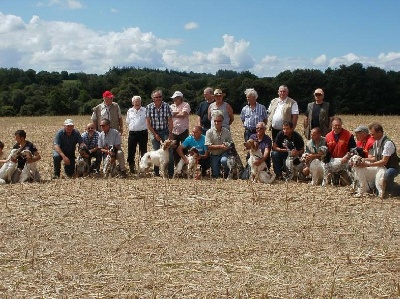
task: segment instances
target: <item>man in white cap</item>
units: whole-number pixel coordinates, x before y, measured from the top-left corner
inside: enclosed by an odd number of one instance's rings
[[[175,91],[171,98],[172,98],[174,103],[170,105],[171,110],[172,114],[173,128],[172,134],[175,141],[176,139],[176,147],[178,147],[189,135],[189,116],[191,109],[189,104],[183,101],[184,98],[182,92],[178,91]],[[179,162],[180,158],[174,147],[173,154],[175,166]]]
[[[85,146],[82,139],[81,135],[78,130],[74,129],[74,124],[72,119],[66,119],[64,122],[64,128],[60,129],[56,134],[54,141],[53,162],[54,168],[53,179],[56,179],[60,177],[61,165],[61,161],[65,162],[64,163],[64,168],[65,172],[68,177],[72,177],[74,173],[75,169],[75,159],[76,145]]]
[[[304,133],[307,139],[310,139],[310,133],[313,128],[318,127],[321,129],[321,136],[325,136],[331,131],[332,127],[332,122],[334,115],[334,111],[330,104],[330,103],[324,101],[324,92],[321,88],[317,88],[314,92],[314,97],[315,101],[308,104],[307,109],[305,113],[306,118],[304,120]]]
[[[369,130],[367,126],[363,125],[359,125],[354,131],[356,139],[357,139],[356,144],[357,147],[362,149],[363,150],[364,158],[368,157],[369,154],[372,154],[372,149],[375,141],[373,137],[369,134]]]

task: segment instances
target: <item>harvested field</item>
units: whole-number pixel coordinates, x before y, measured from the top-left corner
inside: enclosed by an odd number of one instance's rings
[[[8,153],[14,141],[14,131],[21,128],[27,131],[27,139],[35,143],[41,152],[40,171],[44,182],[0,186],[0,298],[399,298],[400,292],[400,198],[390,198],[383,201],[371,196],[355,199],[349,187],[321,187],[295,182],[276,182],[271,185],[253,184],[246,181],[198,180],[129,177],[125,179],[87,178],[52,180],[52,139],[66,117],[39,117],[35,118],[0,118],[1,132],[0,138],[6,145],[5,149]],[[400,117],[343,116],[344,127],[351,129],[374,120],[381,122],[389,136],[400,146]],[[233,125],[234,139],[239,145],[243,138],[238,115]],[[89,116],[73,116],[77,127],[81,131],[89,120]],[[127,137],[125,132],[123,140],[126,149]]]

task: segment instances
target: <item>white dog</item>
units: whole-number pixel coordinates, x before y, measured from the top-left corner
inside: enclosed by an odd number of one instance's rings
[[[188,152],[186,156],[189,162],[186,166],[184,159],[180,159],[175,169],[173,177],[175,178],[178,175],[186,174],[188,178],[194,178],[196,174],[197,168],[197,160],[199,155],[198,150],[194,147],[192,147]]]
[[[259,181],[262,183],[270,184],[274,181],[276,177],[275,173],[271,173],[264,170],[259,172]]]
[[[260,180],[260,172],[266,168],[268,167],[264,161],[259,165],[255,165],[255,162],[262,158],[263,157],[260,149],[258,144],[259,143],[254,140],[250,139],[245,143],[244,142],[245,147],[250,150],[249,151],[250,156],[247,162],[250,167],[250,179],[254,182],[259,182]]]
[[[311,179],[310,185],[321,185],[323,181],[324,177],[324,163],[319,159],[315,159],[310,162],[309,169],[312,181]],[[319,153],[322,153],[322,158],[324,158],[328,149],[327,148],[326,146],[321,146],[319,149]]]
[[[28,181],[39,181],[40,179],[39,172],[38,174],[37,161],[29,163],[25,163],[24,167],[21,173],[19,181],[21,183]],[[27,149],[26,149],[21,152],[21,156],[26,159],[30,159],[34,157],[31,151]]]
[[[350,165],[353,167],[355,179],[358,183],[357,192],[356,196],[359,197],[363,196],[363,194],[369,191],[373,191],[375,187],[378,192],[378,197],[383,198],[385,194],[385,188],[384,179],[385,167],[358,167],[359,164],[363,162],[362,156],[355,155],[350,158]]]
[[[0,169],[0,184],[10,183],[13,175],[17,168],[17,159],[20,153],[19,149],[12,149],[7,159],[7,160]]]
[[[163,142],[160,149],[154,151],[150,151],[143,155],[144,156],[140,159],[139,168],[139,173],[145,173],[149,171],[151,166],[158,166],[164,178],[168,177],[168,173],[167,169],[169,160],[169,148],[175,144],[175,140],[170,140],[168,139]]]

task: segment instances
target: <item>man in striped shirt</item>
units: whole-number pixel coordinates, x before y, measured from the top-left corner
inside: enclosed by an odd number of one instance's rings
[[[85,144],[89,151],[90,155],[90,160],[95,157],[95,162],[90,165],[90,171],[92,172],[99,173],[100,169],[100,166],[102,157],[101,152],[98,147],[98,140],[99,134],[98,130],[97,132],[93,123],[89,123],[87,126],[86,132],[83,132],[81,136],[82,136],[83,143]]]

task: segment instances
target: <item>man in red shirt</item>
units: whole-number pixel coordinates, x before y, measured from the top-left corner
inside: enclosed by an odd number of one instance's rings
[[[356,145],[358,148],[362,148],[364,154],[363,158],[367,158],[374,144],[374,139],[369,133],[368,127],[364,125],[360,125],[354,130],[355,136],[357,140]]]

